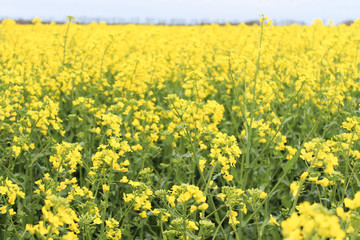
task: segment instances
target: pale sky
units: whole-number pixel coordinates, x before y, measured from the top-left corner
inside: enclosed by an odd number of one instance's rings
[[[202,21],[213,22],[223,22],[256,20],[262,12],[276,22],[283,23],[288,20],[300,21],[309,24],[315,19],[319,18],[326,22],[331,19],[338,23],[346,20],[360,18],[360,0],[247,0],[147,0],[71,0],[0,0],[0,18],[16,18],[31,19],[37,16],[44,20],[64,21],[67,15],[75,16],[79,21],[84,20],[98,20],[113,21],[138,22],[142,23],[148,21],[155,23],[161,21],[169,22],[182,20],[186,23],[194,23]]]

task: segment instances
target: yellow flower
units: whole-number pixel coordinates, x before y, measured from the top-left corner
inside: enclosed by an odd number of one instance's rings
[[[202,173],[205,167],[206,160],[205,159],[201,159],[199,162],[199,167],[201,171]]]
[[[316,181],[316,185],[317,184],[321,185],[325,187],[329,185],[329,180],[326,178],[324,178],[321,180]]]
[[[108,185],[102,185],[103,192],[108,192],[110,188]]]
[[[239,221],[235,218],[239,215],[238,214],[236,211],[229,210],[228,212],[229,220],[229,224],[238,224],[241,222]]]
[[[26,224],[26,228],[25,226],[26,231],[29,231],[30,233],[30,234],[34,235],[36,230],[37,230],[37,226],[34,226],[30,224]]]
[[[354,199],[352,200],[348,198],[346,198],[344,199],[344,203],[346,207],[351,209],[352,210],[353,210],[360,207],[360,192],[357,192],[355,195]]]
[[[90,131],[99,135],[101,133],[101,129],[98,127],[92,130]]]
[[[273,217],[271,213],[270,215],[270,219],[268,223],[271,225],[275,225],[279,226],[281,225],[277,222],[276,218]]]
[[[218,195],[217,193],[217,197],[219,197],[223,202],[225,199],[226,195],[223,193],[219,193]]]
[[[292,195],[294,198],[298,195],[300,186],[300,183],[297,181],[293,181],[295,182],[292,182],[290,186],[290,190],[292,194]]]
[[[208,208],[208,204],[206,203],[201,204],[198,208],[200,210],[206,210]]]
[[[191,193],[187,192],[180,194],[178,198],[177,199],[178,202],[185,202],[189,200],[192,196]]]
[[[100,218],[95,218],[93,222],[95,224],[101,224],[102,222]]]
[[[147,216],[147,215],[146,211],[143,211],[139,214],[142,218],[146,218]]]
[[[175,196],[167,196],[167,199],[169,203],[171,206],[171,207],[175,207]]]
[[[127,183],[129,181],[127,177],[125,176],[124,175],[120,181],[122,183]]]
[[[336,210],[336,214],[344,221],[348,221],[350,218],[351,211],[345,212],[343,208],[341,207],[337,207]]]
[[[2,206],[1,208],[0,206],[0,210],[2,214],[5,214],[7,211],[7,206]]]
[[[306,181],[305,180],[309,174],[310,173],[306,171],[302,173],[300,177],[301,182],[302,181]]]
[[[190,209],[190,213],[192,213],[197,210],[197,207],[193,205],[191,205]]]
[[[21,147],[13,145],[12,148],[15,154],[15,157],[19,156],[19,155],[21,152]]]
[[[72,232],[68,232],[67,234],[63,236],[63,240],[78,240],[78,238],[76,234]]]
[[[125,202],[129,202],[135,198],[134,194],[128,193],[130,194],[127,194],[123,193],[123,198]]]
[[[187,228],[191,230],[199,230],[199,229],[195,222],[190,220],[187,220]]]
[[[166,212],[161,216],[161,221],[166,222],[167,222],[169,217],[170,217],[170,214]]]
[[[153,208],[152,212],[156,217],[159,213],[160,215],[160,213],[159,209],[154,209]]]
[[[264,199],[267,195],[267,193],[263,191],[262,191],[259,196],[260,199]]]
[[[233,176],[229,174],[228,174],[224,176],[224,180],[225,179],[230,182],[231,181],[233,180]]]

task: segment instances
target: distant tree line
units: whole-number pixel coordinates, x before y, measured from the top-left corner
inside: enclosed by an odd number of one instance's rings
[[[167,20],[151,18],[148,18],[144,20],[140,20],[139,18],[128,19],[118,18],[111,18],[107,19],[103,18],[91,18],[81,17],[77,19],[77,24],[88,24],[92,22],[105,22],[110,25],[136,24],[143,24],[166,25],[204,25],[213,24],[226,25],[224,24],[238,25],[243,23],[247,25],[252,25],[259,24],[259,20],[239,21],[232,21],[218,20],[212,21],[204,19],[200,20],[193,20],[187,21],[183,19],[173,19]],[[275,21],[274,24],[277,25],[292,25],[290,24],[306,25],[305,22],[290,20],[284,20],[279,22]],[[32,24],[32,19],[13,19],[19,24]],[[63,24],[67,21],[60,21],[42,20],[42,23],[47,24],[54,22],[57,24]],[[350,25],[355,21],[351,20],[346,20],[340,23],[341,24]],[[7,18],[3,17],[0,21]]]

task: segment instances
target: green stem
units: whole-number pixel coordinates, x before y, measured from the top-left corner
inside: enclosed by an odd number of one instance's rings
[[[69,28],[71,23],[71,19],[69,17],[66,31],[64,38],[63,53],[63,58],[62,65],[65,65],[66,51],[66,46],[68,35]]]

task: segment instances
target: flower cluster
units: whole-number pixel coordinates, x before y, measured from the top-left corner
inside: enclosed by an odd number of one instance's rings
[[[70,235],[75,235],[80,232],[78,223],[79,219],[75,211],[69,207],[69,202],[67,199],[54,195],[50,195],[45,199],[45,203],[42,208],[43,218],[39,223],[35,225],[27,224],[26,229],[28,231],[32,234],[38,234],[43,240],[50,237],[59,236],[60,232],[64,233],[63,237],[65,238],[65,236],[69,238]],[[62,229],[67,229],[71,232],[66,232]],[[72,239],[78,239],[77,238]]]
[[[229,224],[237,224],[241,223],[237,219],[238,214],[236,210],[238,210],[238,209],[245,214],[247,213],[247,208],[245,203],[244,202],[245,195],[243,190],[238,188],[226,186],[222,188],[222,193],[218,194],[217,197],[218,197],[227,205],[229,209],[227,213],[229,217]]]
[[[171,207],[175,208],[177,204],[178,205],[181,205],[191,207],[188,209],[190,213],[192,213],[197,210],[205,210],[208,208],[208,204],[206,202],[206,196],[204,196],[203,192],[197,186],[185,184],[181,184],[183,185],[173,185],[171,189],[170,194],[166,196],[167,200]]]
[[[128,184],[134,189],[132,193],[126,193],[128,194],[123,193],[123,198],[126,203],[130,203],[133,205],[133,209],[136,211],[140,211],[139,215],[143,218],[147,218],[147,211],[150,211],[152,207],[149,197],[153,195],[153,193],[150,188],[143,183],[141,182],[129,181]]]
[[[308,202],[303,202],[297,207],[299,214],[295,212],[287,219],[281,223],[282,231],[284,239],[318,239],[331,238],[339,240],[341,239],[345,239],[346,234],[342,229],[337,216],[332,214],[326,209],[322,206],[318,204],[314,204],[312,205]]]
[[[221,166],[221,172],[224,178],[228,181],[232,181],[233,177],[229,171],[230,167],[234,167],[237,161],[236,158],[239,158],[242,152],[241,151],[237,144],[235,136],[229,136],[224,133],[218,132],[215,137],[212,141],[210,152],[210,156],[213,160],[211,161],[210,165],[214,166],[218,164]]]
[[[0,208],[1,215],[2,214],[9,212],[11,216],[17,213],[12,209],[11,205],[14,205],[17,197],[22,198],[26,197],[23,191],[21,191],[20,187],[7,178],[3,180],[3,177],[0,177],[0,193],[2,201],[1,202],[2,206]]]
[[[81,153],[82,148],[79,143],[75,143],[61,142],[63,143],[57,145],[56,148],[56,154],[50,157],[49,161],[53,164],[53,167],[60,173],[64,173],[62,172],[66,171],[70,174],[75,172],[77,169],[77,165],[81,165],[82,164],[81,157],[82,157],[80,151]]]

